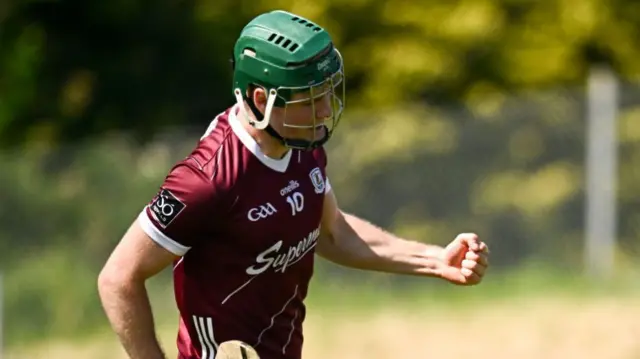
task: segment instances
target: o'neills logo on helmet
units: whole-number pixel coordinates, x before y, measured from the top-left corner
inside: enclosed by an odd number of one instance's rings
[[[281,196],[284,196],[296,189],[300,186],[298,182],[294,180],[291,180],[287,186],[282,189],[281,190],[280,192]]]
[[[317,69],[320,71],[327,71],[329,67],[331,60],[330,58],[327,58],[317,64]]]

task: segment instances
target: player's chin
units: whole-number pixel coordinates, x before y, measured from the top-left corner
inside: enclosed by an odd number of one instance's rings
[[[320,141],[326,136],[327,130],[325,126],[318,126],[314,128],[300,129],[288,133],[287,137],[311,142]]]
[[[326,135],[327,129],[325,126],[315,126],[317,127],[307,130],[307,135],[306,133],[307,140],[312,141],[319,141],[323,139]]]

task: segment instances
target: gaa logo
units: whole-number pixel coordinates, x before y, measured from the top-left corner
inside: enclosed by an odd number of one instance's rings
[[[270,202],[265,205],[261,205],[257,207],[250,209],[247,214],[247,217],[250,221],[255,222],[268,217],[278,212]]]

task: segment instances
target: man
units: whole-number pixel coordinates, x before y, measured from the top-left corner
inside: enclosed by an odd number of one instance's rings
[[[473,234],[460,234],[445,248],[400,239],[357,217],[340,211],[325,170],[327,160],[323,145],[332,135],[342,113],[344,100],[343,60],[325,30],[307,19],[282,11],[274,11],[257,16],[242,31],[234,49],[234,93],[237,103],[214,119],[192,153],[172,168],[154,199],[144,209],[117,246],[102,270],[98,281],[100,296],[107,315],[129,356],[136,359],[165,358],[156,338],[145,281],[169,265],[173,265],[175,296],[180,315],[177,343],[180,359],[214,358],[221,342],[239,340],[253,347],[263,359],[300,359],[303,344],[302,324],[306,314],[304,302],[313,269],[315,254],[342,265],[361,269],[440,278],[461,285],[479,284],[487,266],[487,247]]]

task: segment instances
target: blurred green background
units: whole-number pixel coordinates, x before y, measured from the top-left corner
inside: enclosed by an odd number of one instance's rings
[[[330,178],[342,207],[409,238],[446,245],[459,232],[476,231],[491,246],[493,266],[485,284],[474,288],[456,288],[429,280],[343,270],[320,260],[310,297],[310,311],[337,315],[331,326],[346,325],[394,308],[442,308],[442,317],[426,319],[424,324],[451,321],[461,326],[438,330],[454,342],[464,324],[456,314],[474,305],[498,309],[507,298],[541,298],[552,319],[534,330],[545,330],[575,319],[572,309],[587,298],[609,298],[604,308],[592,303],[588,313],[609,313],[598,319],[581,319],[602,329],[591,320],[639,315],[637,307],[622,300],[639,293],[640,211],[640,6],[634,0],[371,0],[261,1],[200,0],[110,1],[62,0],[0,1],[0,267],[4,280],[4,352],[17,357],[99,357],[86,351],[94,337],[111,337],[96,294],[96,276],[110,251],[158,187],[172,164],[189,153],[214,116],[233,104],[229,58],[235,38],[245,23],[262,11],[283,9],[307,16],[329,30],[346,61],[347,108],[336,135],[328,145]],[[617,235],[613,270],[603,281],[584,274],[586,161],[589,73],[605,68],[618,80],[616,214]],[[150,282],[159,323],[168,323],[165,346],[172,350],[176,319],[168,272]],[[605,332],[612,336],[630,335],[637,340],[600,342],[608,358],[640,359],[640,326],[636,323],[615,323]],[[326,346],[321,346],[321,323],[311,317],[309,345],[325,352],[309,352],[308,358],[327,357]],[[535,357],[553,358],[560,334],[533,343]],[[54,343],[65,343],[63,354],[24,354],[25,347],[50,347]],[[563,349],[563,355],[594,354],[583,345]],[[349,359],[373,357],[363,351],[337,355]],[[551,310],[568,295],[572,304]],[[408,324],[399,320],[383,327],[400,328]],[[491,357],[507,352],[496,343]],[[375,332],[369,338],[388,338],[388,334]],[[587,332],[585,343],[598,334]]]

